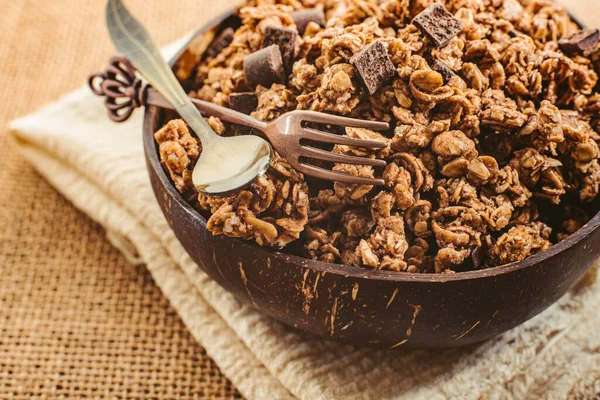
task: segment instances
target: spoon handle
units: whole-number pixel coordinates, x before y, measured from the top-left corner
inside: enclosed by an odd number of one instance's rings
[[[147,31],[130,13],[121,0],[108,0],[106,10],[106,18],[109,34],[118,51],[127,57],[133,65],[150,83],[175,109],[197,135],[201,141],[205,145],[214,140],[219,138],[210,127],[193,104],[177,80],[170,67],[162,57],[158,48]]]

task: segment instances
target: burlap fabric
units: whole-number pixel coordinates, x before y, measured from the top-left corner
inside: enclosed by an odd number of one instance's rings
[[[135,262],[143,260],[196,339],[202,343],[240,390],[250,398],[286,398],[292,395],[304,398],[437,398],[454,397],[477,398],[590,398],[600,392],[600,342],[596,333],[600,326],[598,281],[594,275],[588,276],[587,281],[542,315],[493,341],[463,349],[433,352],[423,351],[372,351],[304,337],[241,305],[206,277],[189,259],[168,230],[152,197],[145,174],[139,141],[139,119],[117,129],[107,124],[101,115],[100,103],[83,91],[64,99],[57,105],[14,125],[21,149],[46,177],[81,208],[111,230],[114,241]],[[174,376],[165,365],[149,368],[159,363],[163,348],[177,339],[161,340],[160,322],[150,321],[148,344],[156,353],[138,364],[147,347],[135,347],[133,357],[125,359],[102,357],[100,366],[92,367],[89,361],[83,363],[66,379],[58,372],[70,357],[81,359],[83,354],[94,353],[98,345],[95,339],[86,347],[79,344],[78,329],[62,329],[62,319],[56,317],[51,324],[53,331],[59,331],[62,342],[51,354],[54,360],[34,385],[48,391],[47,397],[55,397],[56,390],[81,391],[72,397],[166,397],[172,394],[187,397],[211,396],[216,393],[189,392],[190,383],[182,382],[153,387],[155,376]],[[70,294],[71,304],[53,306],[44,300],[35,314],[30,308],[20,322],[36,314],[42,321],[52,309],[59,315],[77,315],[81,326],[96,332],[100,321],[121,329],[129,322],[126,317],[101,318],[96,311],[110,302],[101,290],[92,294],[92,282],[80,280],[77,285],[89,293]],[[38,351],[41,330],[28,326],[7,337],[32,340],[0,360],[0,366],[20,364],[26,354],[34,361],[17,376],[12,372],[7,373],[14,392],[27,385],[31,375],[47,356]],[[54,291],[53,281],[78,281],[62,269],[47,279],[42,269],[30,277],[19,271],[23,284],[16,302],[31,302],[32,284],[38,280],[47,283],[38,290]],[[112,367],[111,383],[118,383],[117,388],[97,389],[77,379],[98,376]],[[57,226],[63,221],[58,210],[49,210],[47,234],[57,236]],[[138,381],[125,373],[137,365],[143,371],[152,370]],[[38,191],[31,194],[31,213],[43,204]],[[107,274],[108,287],[116,284],[114,276]],[[89,242],[89,237],[80,236],[73,243]],[[117,304],[128,302],[122,297],[117,296]],[[10,314],[6,325],[15,325]],[[135,310],[138,314],[147,315],[152,312]]]
[[[0,106],[0,399],[61,398],[162,398],[166,399],[209,398],[236,398],[240,395],[190,334],[155,284],[144,265],[131,265],[107,240],[104,230],[75,208],[28,165],[9,140],[4,126],[10,120],[33,110],[82,84],[89,73],[103,66],[112,52],[102,19],[104,2],[99,0],[0,0],[0,77],[2,81]],[[147,25],[160,43],[166,43],[195,28],[207,15],[205,0],[128,0],[128,4]],[[209,15],[228,5],[212,3]]]

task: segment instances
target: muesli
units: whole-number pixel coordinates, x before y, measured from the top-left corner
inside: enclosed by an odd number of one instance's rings
[[[255,241],[262,246],[286,248],[313,259],[361,267],[410,272],[445,273],[496,266],[524,259],[573,234],[588,220],[600,187],[598,73],[600,69],[600,35],[598,30],[581,30],[564,9],[548,0],[372,0],[250,0],[239,11],[241,27],[222,31],[198,66],[190,96],[238,110],[266,122],[292,109],[303,109],[389,122],[393,130],[382,132],[351,128],[339,134],[385,142],[386,149],[375,151],[336,145],[334,152],[383,159],[388,165],[380,171],[368,166],[333,165],[333,170],[364,177],[384,176],[385,187],[331,183],[305,178],[277,156],[270,171],[246,189],[228,197],[208,197],[195,192],[190,174],[202,148],[182,120],[173,120],[155,134],[163,163],[177,187],[198,209],[209,211],[208,227],[213,233]],[[249,134],[245,130],[210,116],[208,122],[219,135]]]

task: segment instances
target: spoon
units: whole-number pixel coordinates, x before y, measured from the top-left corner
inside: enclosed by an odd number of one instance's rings
[[[250,135],[231,137],[220,137],[211,129],[185,92],[147,31],[130,13],[121,0],[108,0],[106,10],[106,18],[109,34],[118,51],[127,57],[139,72],[157,91],[163,95],[196,134],[202,145],[202,152],[193,170],[192,181],[198,191],[211,195],[223,195],[240,190],[266,172],[273,157],[273,151],[270,144],[259,136]]]

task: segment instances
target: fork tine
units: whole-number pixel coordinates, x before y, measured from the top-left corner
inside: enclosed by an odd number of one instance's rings
[[[389,124],[385,122],[365,120],[356,119],[318,112],[310,111],[301,111],[301,115],[304,121],[350,127],[363,128],[375,130],[389,130]]]
[[[387,163],[383,160],[375,159],[339,154],[309,146],[300,146],[300,155],[306,157],[327,161],[341,163],[361,165],[368,165],[378,167],[385,167]]]
[[[296,170],[307,175],[321,179],[329,180],[352,184],[357,184],[377,186],[381,186],[385,184],[384,179],[374,178],[368,178],[351,175],[322,168],[312,165],[304,163],[298,163],[298,165],[294,166]]]
[[[388,145],[383,142],[371,140],[357,139],[318,130],[311,128],[303,128],[304,133],[303,138],[327,143],[331,143],[341,145],[346,145],[364,148],[382,149]]]

